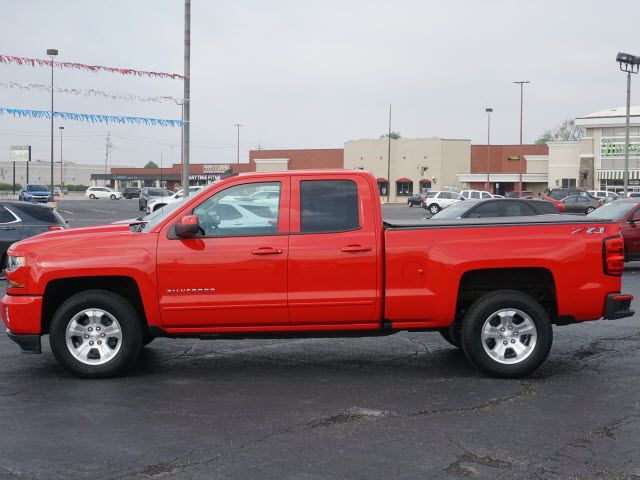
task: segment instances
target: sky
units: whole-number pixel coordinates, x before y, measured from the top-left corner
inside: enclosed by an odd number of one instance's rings
[[[520,93],[514,81],[525,80],[524,142],[532,142],[544,131],[570,118],[625,104],[625,78],[614,61],[618,50],[640,55],[637,27],[640,1],[607,2],[587,0],[449,0],[445,1],[309,0],[192,0],[191,51],[191,163],[228,163],[236,160],[236,123],[241,123],[240,162],[247,162],[249,149],[341,148],[346,140],[378,137],[387,131],[389,104],[392,108],[392,129],[405,137],[467,138],[478,145],[487,143],[487,107],[492,107],[491,144],[518,144]],[[58,48],[60,61],[178,73],[183,73],[184,2],[180,0],[59,0],[2,0],[3,27],[0,33],[0,54],[45,59],[46,48]],[[179,163],[180,128],[118,126],[56,120],[55,156],[59,162],[58,125],[64,125],[63,154],[65,161],[104,165],[106,136],[110,132],[113,147],[109,165],[143,166],[147,162]],[[140,96],[183,96],[183,82],[55,69],[55,83],[58,87],[128,93]],[[58,111],[180,119],[180,107],[170,103],[107,100],[103,98],[57,94],[54,107]],[[49,120],[0,117],[0,155],[9,158],[10,145],[32,144],[32,159],[50,159]],[[0,107],[48,110],[51,102],[47,92],[0,88]],[[0,82],[48,84],[51,78],[48,68],[0,65]],[[640,88],[636,75],[632,89]]]

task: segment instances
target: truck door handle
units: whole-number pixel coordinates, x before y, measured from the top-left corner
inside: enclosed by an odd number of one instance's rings
[[[254,255],[271,255],[282,254],[284,250],[270,247],[263,247],[250,251]]]
[[[368,252],[372,250],[372,249],[373,248],[364,246],[357,244],[353,244],[341,248],[342,253],[343,252],[351,253],[358,252]]]

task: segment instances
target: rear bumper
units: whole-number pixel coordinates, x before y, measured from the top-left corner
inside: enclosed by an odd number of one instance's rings
[[[609,294],[606,300],[604,318],[610,320],[620,319],[632,316],[635,314],[635,310],[630,309],[631,303],[634,297],[628,294]]]
[[[41,339],[40,335],[22,334],[15,334],[8,330],[7,329],[7,334],[9,338],[17,344],[18,344],[22,351],[26,353],[41,354]]]

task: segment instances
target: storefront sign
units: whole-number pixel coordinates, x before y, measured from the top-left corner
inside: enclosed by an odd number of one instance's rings
[[[625,137],[606,137],[601,139],[601,157],[611,159],[620,158],[624,158],[625,152]],[[630,136],[629,141],[629,158],[640,158],[640,137],[634,136]]]
[[[19,146],[11,146],[11,150],[10,161],[15,162],[29,162],[31,159],[31,146],[27,145],[21,145]]]
[[[226,164],[206,164],[204,165],[203,166],[203,173],[208,174],[206,173],[221,174],[227,171],[230,167],[230,165]]]

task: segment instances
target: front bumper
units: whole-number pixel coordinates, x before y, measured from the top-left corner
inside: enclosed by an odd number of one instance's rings
[[[630,309],[631,303],[634,297],[628,294],[609,294],[606,299],[604,317],[605,319],[612,320],[624,318],[632,316],[635,314],[635,310]]]
[[[20,295],[6,295],[2,298],[1,305],[1,313],[2,319],[7,328],[7,334],[10,339],[19,345],[23,352],[32,353],[41,353],[41,332],[42,296]]]

